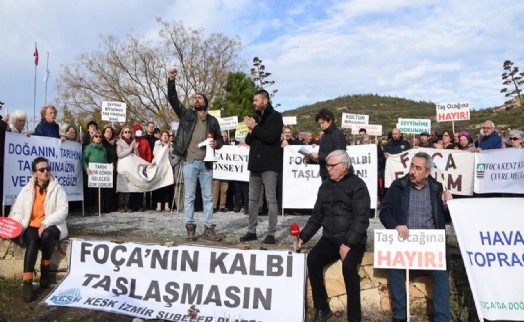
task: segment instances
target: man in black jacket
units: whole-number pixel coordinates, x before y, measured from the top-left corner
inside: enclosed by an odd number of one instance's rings
[[[255,111],[255,118],[247,116],[244,117],[244,122],[250,131],[244,140],[250,147],[248,166],[248,170],[250,170],[249,189],[249,217],[248,232],[240,238],[241,243],[257,239],[256,230],[258,218],[258,204],[260,192],[263,184],[264,188],[268,207],[268,234],[262,243],[269,244],[274,244],[278,211],[277,196],[277,185],[278,173],[282,168],[282,149],[280,145],[280,139],[283,126],[283,120],[281,114],[274,110],[269,100],[269,95],[267,91],[263,90],[259,90],[254,94],[253,104]]]
[[[206,146],[198,147],[199,144],[208,138],[212,139],[207,143],[212,149],[220,149],[224,143],[222,138],[219,124],[216,118],[206,112],[208,105],[207,97],[201,93],[194,94],[194,107],[190,109],[183,106],[179,100],[176,89],[175,80],[177,73],[176,68],[169,71],[168,90],[168,100],[179,119],[179,128],[172,146],[173,152],[184,159],[183,166],[185,196],[184,197],[184,213],[188,238],[195,240],[196,223],[194,219],[194,205],[197,180],[200,181],[204,210],[204,238],[215,241],[220,241],[221,237],[215,233],[214,229],[216,225],[212,223],[213,218],[212,191],[213,163],[204,161],[206,154]]]
[[[314,322],[325,322],[333,314],[327,301],[327,294],[323,275],[324,267],[338,259],[342,259],[342,268],[347,297],[347,315],[349,321],[361,321],[360,284],[360,278],[358,272],[358,265],[362,259],[366,247],[367,229],[369,225],[370,197],[367,187],[363,180],[354,174],[350,158],[345,150],[335,150],[326,157],[329,179],[320,186],[313,212],[306,225],[300,234],[298,245],[299,248],[313,237],[322,226],[323,230],[321,238],[308,255],[307,260],[308,273],[312,289],[314,306],[317,311]]]
[[[445,229],[445,223],[450,220],[447,208],[447,201],[453,199],[449,190],[443,191],[442,185],[430,176],[433,160],[427,153],[420,152],[415,154],[410,165],[409,174],[392,182],[381,206],[380,219],[386,229],[395,229],[403,240],[409,238],[409,229]],[[450,321],[450,308],[449,303],[450,291],[448,270],[443,270],[432,270],[435,317],[435,322]],[[393,308],[393,321],[399,322],[407,320],[406,300],[405,270],[391,268],[388,272],[388,278]]]

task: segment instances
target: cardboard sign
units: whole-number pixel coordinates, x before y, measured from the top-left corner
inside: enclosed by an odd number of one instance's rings
[[[231,130],[233,130],[237,128],[238,126],[238,116],[230,116],[232,117],[220,118],[218,120],[219,124],[222,131]]]
[[[436,114],[438,122],[442,122],[460,120],[470,120],[470,106],[468,102],[460,102],[458,103],[436,103]]]
[[[346,113],[342,113],[342,120],[341,127],[344,128],[350,128],[354,127],[351,125],[364,125],[369,123],[369,115],[362,115]]]
[[[88,176],[88,187],[93,188],[93,187],[98,188],[113,188],[113,164],[93,163],[89,163],[90,174]]]
[[[126,114],[127,108],[126,103],[120,102],[114,102],[102,101],[102,110],[101,112],[102,120],[114,122],[126,122]]]
[[[401,133],[412,134],[419,134],[423,132],[431,132],[431,119],[409,119],[399,118],[396,126],[400,131]]]
[[[355,135],[359,135],[359,130],[362,128],[366,129],[366,134],[373,136],[381,136],[383,132],[382,129],[382,125],[365,124],[363,125],[353,125],[351,128],[351,134]]]
[[[5,217],[0,217],[0,238],[4,238],[8,239],[17,237],[21,234],[22,230],[22,228],[20,224],[15,220],[11,218]]]
[[[446,245],[444,229],[410,229],[408,239],[402,239],[397,231],[393,229],[374,229],[374,268],[414,269],[446,270],[446,264],[445,247]]]
[[[296,116],[286,116],[281,118],[283,118],[283,124],[286,125],[296,125],[297,123],[297,121]]]

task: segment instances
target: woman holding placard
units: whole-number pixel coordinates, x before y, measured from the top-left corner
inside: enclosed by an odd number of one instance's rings
[[[91,143],[85,147],[82,158],[83,168],[88,176],[88,179],[91,173],[91,169],[89,169],[89,163],[107,163],[107,154],[106,150],[102,144],[102,136],[99,131],[95,131],[91,137]],[[84,200],[86,204],[90,207],[88,211],[88,215],[95,215],[99,209],[98,205],[100,200],[98,200],[97,196],[99,188],[90,188],[88,187],[86,191],[87,192]],[[101,209],[104,206],[100,205],[100,206]]]
[[[22,188],[11,209],[9,217],[17,221],[22,227],[21,239],[26,247],[24,258],[23,289],[23,301],[30,302],[37,298],[33,290],[33,281],[34,271],[39,249],[42,253],[40,272],[40,288],[47,288],[50,283],[50,267],[52,254],[57,241],[66,238],[68,233],[66,223],[66,218],[68,214],[68,199],[65,191],[51,174],[48,160],[42,157],[37,157],[32,164],[32,177],[28,184]]]

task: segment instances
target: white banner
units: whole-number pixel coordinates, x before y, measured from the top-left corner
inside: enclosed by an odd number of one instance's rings
[[[90,174],[88,176],[88,187],[93,188],[113,188],[113,164],[93,163],[90,162],[88,166],[90,170]]]
[[[232,117],[220,118],[218,120],[221,131],[233,130],[237,128],[238,126],[238,116],[230,116]]]
[[[172,168],[168,156],[169,151],[167,145],[166,145],[153,161],[152,163],[147,162],[133,153],[123,158],[118,160],[117,177],[117,190],[124,192],[139,192],[152,191],[169,185],[174,183],[173,169]]]
[[[352,128],[352,125],[359,125],[368,124],[369,122],[369,115],[363,115],[346,113],[342,113],[341,127],[344,128]]]
[[[3,198],[4,205],[12,205],[23,186],[27,184],[32,176],[32,163],[36,157],[42,156],[48,159],[51,172],[55,177],[60,185],[64,188],[68,196],[68,201],[74,201],[83,200],[83,181],[82,172],[83,170],[81,161],[82,153],[82,146],[78,143],[66,140],[62,143],[59,139],[46,137],[21,135],[16,133],[6,132],[5,141],[4,163]]]
[[[433,159],[434,167],[431,174],[433,177],[454,194],[461,195],[467,195],[469,196],[473,194],[473,171],[475,154],[468,151],[441,149],[419,148],[417,149],[411,149],[405,152],[389,156],[387,159],[385,173],[385,187],[388,188],[394,180],[409,173],[409,167],[414,154],[420,151],[428,153]]]
[[[213,165],[213,179],[228,180],[249,182],[249,170],[247,169],[249,157],[249,148],[244,146],[233,146],[224,144],[221,149],[215,149],[215,159],[217,160]]]
[[[242,250],[213,247],[181,246],[170,247],[132,243],[118,244],[100,241],[81,241],[73,240],[71,245],[70,268],[68,275],[45,300],[46,305],[75,307],[112,312],[147,319],[158,319],[174,321],[246,321],[269,322],[277,321],[302,322],[305,317],[305,255],[288,251],[264,250]],[[192,306],[196,315],[191,319],[187,312]]]
[[[524,221],[522,215],[522,209],[524,209],[524,198],[477,198],[473,199],[458,199],[449,201],[448,205],[470,285],[479,319],[522,321],[524,316],[524,281],[523,277],[524,257]]]
[[[426,132],[430,133],[431,131],[431,120],[429,119],[407,119],[399,118],[396,127],[399,128],[400,132],[403,133],[415,134],[419,134],[423,132]]]
[[[126,122],[126,115],[127,107],[126,103],[120,102],[114,102],[102,101],[102,110],[101,112],[102,120],[114,122]]]
[[[312,209],[316,201],[316,197],[321,183],[319,164],[306,164],[304,161],[304,156],[297,151],[304,146],[292,145],[288,145],[284,149],[283,180],[283,189],[282,204],[283,208],[300,209]],[[371,208],[376,208],[377,200],[377,147],[374,145],[360,145],[356,146],[347,146],[347,151],[352,161],[355,173],[357,175],[365,181],[369,192],[371,201]]]
[[[359,135],[359,130],[362,128],[366,129],[366,134],[373,136],[381,136],[382,134],[382,125],[362,124],[360,125],[356,125],[351,127],[351,134],[355,135]]]
[[[459,120],[470,120],[470,107],[468,102],[463,102],[461,103],[436,103],[436,117],[438,122],[452,121]]]
[[[393,229],[374,229],[374,268],[410,269],[435,270],[446,270],[446,258],[445,254],[446,242],[444,229],[410,229],[408,239],[402,239],[397,231]]]
[[[524,194],[524,149],[508,148],[506,149],[486,150],[479,153],[475,153],[475,193],[517,193]]]

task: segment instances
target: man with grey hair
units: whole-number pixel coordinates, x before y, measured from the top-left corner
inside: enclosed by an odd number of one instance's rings
[[[482,124],[482,128],[484,135],[482,139],[479,143],[477,152],[480,150],[498,149],[502,148],[502,140],[499,134],[495,130],[495,125],[492,121],[488,120]]]
[[[452,195],[448,190],[444,191],[442,185],[431,177],[432,159],[426,152],[419,152],[414,155],[407,175],[394,181],[385,196],[381,208],[380,219],[385,228],[397,230],[400,238],[405,239],[409,238],[409,229],[445,229],[445,224],[449,219],[449,213],[447,209],[447,201],[452,199]],[[450,321],[450,310],[449,299],[450,295],[449,274],[448,270],[432,270],[434,302],[435,322]],[[388,269],[388,278],[393,309],[393,321],[407,321],[407,304],[405,278],[405,270],[397,269]]]
[[[312,288],[314,306],[316,310],[314,322],[326,322],[333,314],[329,306],[323,273],[325,267],[336,260],[342,260],[342,269],[347,295],[347,315],[349,321],[361,321],[360,280],[358,272],[358,265],[361,261],[366,247],[366,232],[369,225],[370,197],[365,182],[354,173],[350,158],[345,150],[335,150],[326,157],[329,179],[320,186],[312,214],[300,235],[298,243],[299,248],[313,237],[322,226],[322,237],[308,255],[307,260],[308,273]]]

